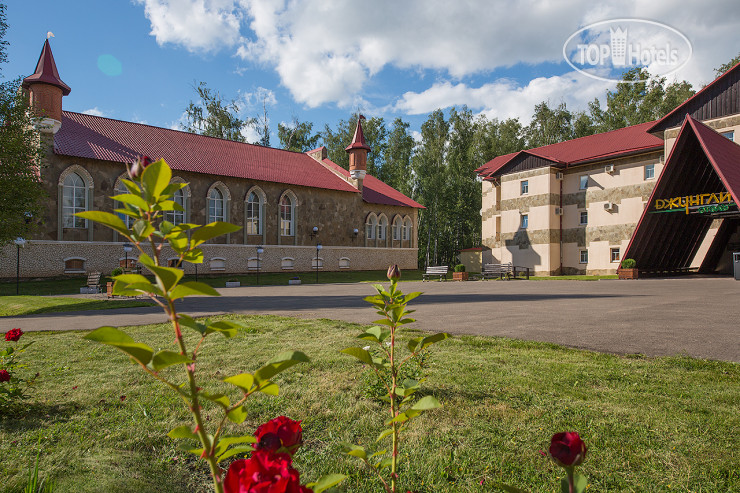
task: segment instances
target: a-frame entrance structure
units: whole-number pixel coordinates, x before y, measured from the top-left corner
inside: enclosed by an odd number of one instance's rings
[[[726,251],[728,243],[740,225],[740,211],[738,207],[740,196],[740,146],[687,114],[672,150],[623,257],[635,259],[641,274],[687,272],[712,226],[719,227],[710,246],[706,251],[699,271],[712,272]]]

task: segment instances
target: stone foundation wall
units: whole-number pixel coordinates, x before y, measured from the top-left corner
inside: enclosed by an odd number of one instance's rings
[[[34,240],[29,242],[20,251],[20,274],[21,278],[77,275],[81,272],[65,272],[65,260],[73,258],[84,259],[84,272],[100,271],[107,275],[125,259],[122,243],[106,242],[63,242]],[[327,271],[354,270],[384,270],[391,264],[398,264],[401,269],[412,270],[417,269],[417,248],[385,248],[341,246],[325,246],[319,252],[320,270]],[[198,267],[199,274],[222,273],[244,273],[256,271],[256,248],[252,245],[226,245],[207,244],[202,246],[205,259]],[[260,258],[262,266],[261,272],[309,272],[315,270],[316,247],[312,246],[265,245]],[[16,246],[10,245],[0,250],[0,278],[14,278],[16,274]],[[164,248],[162,254],[163,259],[176,257],[172,250]],[[196,270],[193,264],[184,264],[185,272],[192,273]],[[135,251],[128,254],[129,259],[139,257]],[[292,259],[292,268],[287,268],[288,261],[283,259]],[[219,266],[223,258],[223,269]]]

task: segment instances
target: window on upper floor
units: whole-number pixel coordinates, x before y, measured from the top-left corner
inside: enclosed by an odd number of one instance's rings
[[[655,175],[655,165],[653,164],[648,164],[644,166],[644,179],[647,180],[654,179]]]
[[[588,212],[586,211],[580,211],[580,225],[587,225],[588,223]]]
[[[727,132],[723,132],[720,134],[732,141],[734,141],[734,131],[728,131]]]
[[[523,229],[527,229],[528,227],[528,214],[521,214],[520,219],[520,228]]]
[[[280,228],[282,236],[294,236],[295,232],[295,204],[293,199],[288,193],[282,197],[280,204]]]
[[[88,211],[87,187],[82,177],[76,173],[71,173],[64,179],[63,186],[63,227],[68,228],[87,228],[87,221],[74,215],[77,213]]]
[[[579,189],[582,190],[586,190],[588,187],[589,176],[587,175],[582,175],[580,176]]]
[[[529,190],[528,184],[528,180],[524,180],[520,182],[520,194],[523,195],[528,194]]]
[[[587,263],[588,263],[588,251],[586,250],[580,250],[580,263],[584,264]]]

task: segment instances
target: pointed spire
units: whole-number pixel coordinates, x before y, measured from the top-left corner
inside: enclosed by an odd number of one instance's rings
[[[366,144],[361,124],[361,121],[367,119],[362,115],[360,113],[358,120],[352,143],[345,149],[348,153],[349,152],[354,149],[364,149],[368,151],[368,153],[372,149]]]
[[[34,73],[23,80],[22,86],[27,89],[32,85],[38,83],[48,84],[60,88],[64,96],[68,95],[71,91],[70,87],[62,81],[59,75],[51,49],[47,37],[42,50]]]

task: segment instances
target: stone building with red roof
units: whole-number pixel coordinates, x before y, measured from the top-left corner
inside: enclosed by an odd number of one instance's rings
[[[169,214],[169,221],[203,224],[221,219],[243,227],[239,232],[218,238],[204,246],[205,259],[199,273],[241,273],[259,271],[286,272],[384,269],[395,262],[403,269],[417,269],[417,218],[421,205],[366,172],[366,156],[371,150],[365,142],[360,118],[353,141],[348,143],[350,170],[345,170],[328,159],[326,148],[300,153],[213,138],[164,128],[65,111],[61,101],[72,90],[61,80],[48,40],[43,47],[35,72],[22,81],[37,114],[47,152],[40,174],[48,197],[48,208],[39,233],[28,242],[20,263],[21,276],[51,276],[99,271],[106,273],[128,261],[132,268],[136,263],[135,252],[124,254],[122,239],[113,231],[73,215],[88,210],[112,211],[118,206],[109,198],[123,190],[126,165],[141,155],[165,159],[173,170],[173,181],[189,183],[175,198],[185,211]],[[0,263],[0,277],[15,276],[15,265]],[[186,271],[194,271],[194,265],[187,264]],[[8,248],[6,258],[14,257]]]
[[[484,256],[484,263],[507,263],[532,269],[539,275],[577,274],[615,274],[624,258],[635,258],[640,273],[661,274],[695,272],[730,272],[733,251],[740,251],[740,213],[737,206],[740,188],[740,158],[740,67],[739,63],[660,120],[496,157],[476,170],[483,181],[482,230],[483,244],[489,249]]]

